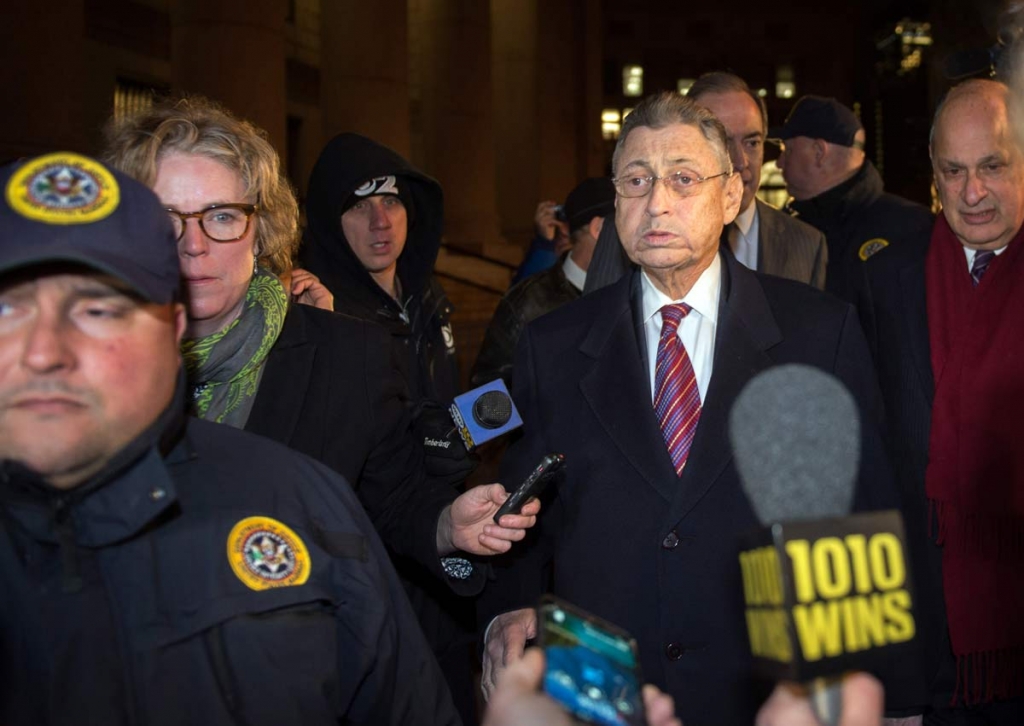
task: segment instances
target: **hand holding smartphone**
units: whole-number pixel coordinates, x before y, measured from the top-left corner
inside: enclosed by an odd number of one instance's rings
[[[644,726],[646,722],[642,693],[643,682],[639,668],[636,642],[629,634],[620,628],[553,596],[545,596],[538,608],[538,642],[544,650],[546,663],[542,686],[546,693],[576,718],[585,722],[613,726]]]
[[[518,514],[529,499],[540,494],[550,477],[564,465],[565,457],[561,454],[556,453],[546,455],[519,487],[515,490],[501,506],[493,517],[495,523],[499,523],[500,518],[506,514]]]

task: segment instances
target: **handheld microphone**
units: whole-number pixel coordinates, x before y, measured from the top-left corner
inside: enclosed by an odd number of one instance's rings
[[[456,396],[450,408],[450,413],[465,447],[470,450],[522,425],[522,420],[510,396],[503,380],[499,378],[463,394]]]
[[[822,725],[837,724],[841,707],[839,675],[848,670],[867,670],[909,650],[915,631],[912,591],[905,549],[902,519],[896,510],[849,515],[860,458],[860,423],[855,399],[837,379],[817,369],[800,365],[782,365],[759,374],[744,388],[730,412],[729,434],[742,487],[765,529],[748,536],[739,556],[743,582],[748,636],[756,672],[772,679],[810,683],[812,704]]]

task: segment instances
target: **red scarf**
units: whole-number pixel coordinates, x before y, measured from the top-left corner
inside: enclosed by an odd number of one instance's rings
[[[943,584],[951,642],[958,669],[957,694],[969,703],[1024,695],[1024,230],[1019,231],[1004,253],[994,258],[977,288],[973,286],[962,245],[940,213],[934,228],[926,263],[927,314],[935,388],[925,492],[937,514],[939,542],[942,546]]]

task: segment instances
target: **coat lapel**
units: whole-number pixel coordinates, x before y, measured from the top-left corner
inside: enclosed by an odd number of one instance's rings
[[[758,263],[757,270],[764,273],[780,275],[785,268],[785,254],[786,250],[784,244],[780,244],[783,238],[775,226],[776,222],[775,216],[765,210],[771,208],[759,200],[755,200],[758,218]]]
[[[593,359],[593,365],[580,380],[581,393],[610,439],[639,474],[668,501],[672,501],[678,491],[679,483],[653,410],[642,325],[638,327],[632,298],[639,293],[639,272],[633,272],[617,283],[615,303],[607,312],[596,315],[594,323],[580,347],[582,353]]]
[[[245,427],[246,431],[264,436],[283,443],[291,442],[299,419],[310,382],[316,351],[316,344],[305,340],[304,322],[301,316],[289,310],[280,336],[269,354],[260,382],[255,402]]]
[[[714,368],[695,437],[671,511],[671,520],[677,521],[685,517],[717,481],[733,457],[728,432],[729,413],[742,388],[754,375],[774,364],[766,351],[783,338],[756,276],[744,267],[730,254],[723,253],[723,279],[714,357]]]

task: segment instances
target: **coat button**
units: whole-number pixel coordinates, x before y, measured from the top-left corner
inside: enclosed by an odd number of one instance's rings
[[[662,547],[669,550],[673,549],[677,547],[679,543],[679,539],[675,531],[671,531],[663,540]]]
[[[667,658],[672,661],[678,661],[682,657],[684,650],[678,643],[671,643],[666,646],[665,651]]]

